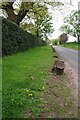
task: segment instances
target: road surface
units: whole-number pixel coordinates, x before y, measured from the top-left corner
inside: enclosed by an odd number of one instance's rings
[[[76,50],[74,50],[62,47],[58,46],[53,46],[53,47],[56,51],[56,52],[60,54],[58,55],[60,55],[62,59],[66,60],[71,66],[74,70],[75,71],[74,74],[74,82],[75,86],[77,86],[75,90],[76,94],[75,92],[76,98],[78,98],[78,104],[79,110],[78,111],[80,112],[80,51]],[[76,75],[78,75],[78,80],[75,79]],[[76,74],[75,75],[75,73],[76,73]],[[77,92],[76,93],[76,91],[77,91]],[[79,114],[80,114],[80,113],[79,113]]]
[[[78,68],[80,68],[79,60],[78,59],[79,54],[80,56],[80,51],[74,50],[71,49],[58,46],[54,46],[52,47],[56,50],[57,54],[58,52],[60,56],[70,64],[73,69],[74,67],[75,72],[78,73]]]

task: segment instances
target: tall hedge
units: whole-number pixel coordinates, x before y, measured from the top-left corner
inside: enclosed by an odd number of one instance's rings
[[[38,38],[35,36],[29,33],[18,26],[14,23],[4,18],[2,20],[2,53],[3,57],[5,55],[10,55],[16,53],[20,51],[23,51],[33,47],[39,46],[46,45],[46,44],[42,39]]]

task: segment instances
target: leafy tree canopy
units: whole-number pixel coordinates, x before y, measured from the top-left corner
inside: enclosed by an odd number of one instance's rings
[[[7,18],[19,25],[21,21],[22,21],[25,16],[28,16],[28,13],[32,12],[32,14],[38,14],[38,11],[41,16],[41,13],[39,11],[46,11],[48,9],[48,5],[54,5],[55,6],[64,5],[60,2],[54,2],[56,1],[52,2],[45,2],[45,0],[39,0],[41,1],[38,0],[34,2],[25,2],[27,1],[24,2],[20,0],[19,1],[19,2],[16,0],[11,0],[14,2],[10,2],[10,0],[6,0],[9,2],[0,2],[1,10],[2,8],[3,12],[5,11],[7,15]]]
[[[72,11],[70,15],[69,13],[68,17],[67,15],[64,20],[65,24],[63,26],[62,25],[60,29],[64,32],[65,32],[74,36],[77,37],[78,41],[80,41],[80,10],[78,11]]]
[[[1,3],[1,8],[3,11],[3,13],[6,13],[6,17],[10,20],[14,22],[18,25],[19,25],[23,28],[29,31],[39,37],[44,38],[45,38],[46,41],[48,37],[48,36],[52,31],[53,33],[53,29],[52,25],[53,27],[51,20],[52,19],[50,15],[49,16],[48,7],[51,6],[55,6],[53,7],[64,5],[62,4],[64,3],[60,2],[54,0],[54,2],[47,2],[44,0],[40,0],[40,1],[38,0],[34,2],[26,2],[19,0],[19,2],[16,0],[11,0],[14,2],[9,2],[10,1],[8,0],[8,2],[2,2]]]

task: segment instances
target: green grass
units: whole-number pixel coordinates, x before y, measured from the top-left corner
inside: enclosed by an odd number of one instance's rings
[[[0,56],[0,120],[2,117],[2,58]]]
[[[80,44],[76,43],[67,43],[65,46],[65,47],[77,50],[80,50]]]
[[[39,99],[41,98],[40,97],[45,88],[44,80],[45,82],[49,77],[49,71],[48,71],[53,64],[54,63],[53,54],[53,53],[50,47],[48,46],[44,46],[46,47],[39,47],[28,50],[24,52],[12,55],[13,56],[4,57],[2,61],[3,63],[3,73],[2,77],[3,79],[3,90],[2,88],[3,94],[3,118],[23,118],[24,116],[29,117],[38,117],[40,113],[41,107],[43,105],[43,101]]]

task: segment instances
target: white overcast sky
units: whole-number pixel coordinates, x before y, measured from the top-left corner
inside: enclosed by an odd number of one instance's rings
[[[50,38],[53,39],[53,38],[57,38],[61,33],[58,29],[60,28],[60,26],[64,24],[63,20],[65,16],[69,14],[72,10],[78,10],[78,3],[80,0],[71,0],[72,1],[70,6],[70,0],[59,0],[60,1],[64,3],[64,5],[65,6],[61,7],[61,10],[57,9],[55,10],[51,8],[50,10],[49,10],[52,16],[53,16],[53,20],[52,20],[55,30],[55,31],[51,36]]]

